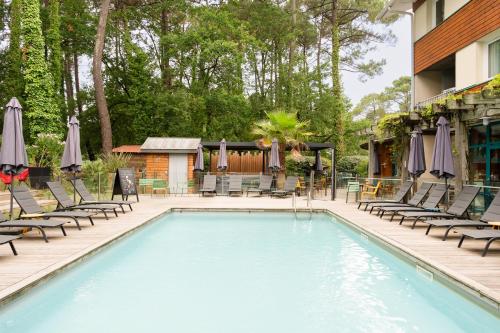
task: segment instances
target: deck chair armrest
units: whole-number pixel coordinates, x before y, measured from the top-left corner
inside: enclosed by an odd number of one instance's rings
[[[37,213],[34,213],[30,214],[22,214],[21,217],[24,218],[31,218],[44,217],[44,214]]]

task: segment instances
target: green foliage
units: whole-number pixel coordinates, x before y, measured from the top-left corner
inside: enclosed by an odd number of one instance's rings
[[[53,80],[53,90],[59,103],[63,104],[63,97],[59,94],[62,90],[62,59],[61,42],[60,25],[61,25],[59,7],[60,0],[49,0],[49,8],[48,27],[46,37],[47,47],[49,51],[49,67]]]
[[[337,163],[337,172],[345,172],[358,175],[363,177],[367,175],[368,167],[368,156],[359,156],[353,155],[355,156],[345,156],[339,159]]]
[[[378,123],[377,128],[379,138],[385,138],[389,137],[393,139],[392,149],[391,149],[394,160],[399,161],[398,165],[401,165],[403,154],[402,156],[404,141],[409,137],[408,133],[406,133],[407,127],[404,120],[408,115],[407,113],[397,113],[393,114],[388,114],[383,117]]]
[[[304,175],[304,174],[308,175],[313,168],[314,170],[315,164],[315,156],[307,156],[303,155],[297,156],[287,155],[285,159],[286,173],[289,175]],[[322,164],[324,169],[331,167],[331,161],[327,158],[321,157]]]
[[[53,171],[58,170],[60,165],[60,159],[62,155],[64,148],[64,142],[61,141],[59,135],[51,134],[39,133],[36,139],[33,144],[27,147],[27,151],[30,164],[37,167],[51,167]]]
[[[9,27],[10,31],[9,42],[9,46],[6,55],[6,64],[5,79],[2,85],[2,90],[5,92],[5,96],[0,92],[3,96],[1,101],[3,106],[12,97],[16,97],[21,98],[23,93],[24,85],[21,72],[21,65],[22,61],[21,54],[21,12],[22,0],[12,0],[10,7],[10,21]]]
[[[62,126],[58,107],[54,99],[53,82],[48,70],[47,64],[44,57],[45,47],[41,29],[40,10],[39,2],[28,0],[22,0],[22,19],[21,19],[23,47],[23,75],[25,84],[26,108],[27,128],[29,132],[29,139],[34,141],[39,133],[46,133],[61,134]]]
[[[116,172],[117,169],[122,168],[128,167],[130,160],[131,156],[130,154],[122,153],[117,153],[119,154],[112,153],[114,154],[110,154],[102,156],[103,166],[104,164],[104,170],[108,173],[112,173]]]
[[[500,74],[498,74],[482,88],[482,95],[488,97],[488,95],[495,96],[500,96]]]

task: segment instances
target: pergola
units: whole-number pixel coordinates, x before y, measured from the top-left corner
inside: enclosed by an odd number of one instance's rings
[[[262,162],[262,170],[266,170],[266,167],[268,159],[268,154],[271,148],[259,146],[255,141],[248,141],[246,142],[226,142],[226,149],[228,150],[235,151],[241,154],[241,152],[254,151],[260,151],[264,152]],[[332,151],[332,166],[336,165],[335,164],[335,160],[334,147],[331,143],[326,143],[306,142],[304,143],[307,148],[307,150],[315,152],[328,149]],[[220,146],[220,142],[214,141],[202,141],[201,144],[203,148],[209,150],[209,165],[213,164],[212,163],[212,151],[218,151]],[[332,186],[331,199],[334,200],[335,198],[335,168],[332,167]],[[287,144],[286,151],[290,151],[293,147]]]

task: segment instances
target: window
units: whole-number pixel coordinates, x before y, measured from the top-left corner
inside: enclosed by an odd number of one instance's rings
[[[446,0],[435,0],[435,25],[438,25],[443,22],[444,18],[444,1]]]
[[[500,39],[488,45],[488,76],[491,77],[495,76],[496,74],[500,73]]]

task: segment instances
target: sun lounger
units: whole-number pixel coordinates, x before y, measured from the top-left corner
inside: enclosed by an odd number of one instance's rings
[[[402,203],[404,199],[410,191],[413,184],[412,180],[403,182],[403,183],[398,191],[391,200],[360,200],[358,206],[358,210],[362,206],[360,205],[365,204],[365,207],[364,209],[366,212],[368,205],[376,203]]]
[[[394,219],[395,215],[399,215],[400,212],[425,211],[438,211],[437,207],[445,195],[446,193],[446,186],[443,184],[434,184],[429,194],[424,202],[421,207],[381,207],[380,210],[381,212],[380,217],[383,218],[384,214],[388,212],[392,213],[391,221]]]
[[[81,230],[78,218],[88,218],[91,224],[94,225],[92,217],[95,213],[79,211],[62,211],[44,212],[38,204],[30,192],[29,188],[25,184],[18,186],[14,187],[13,196],[17,203],[21,209],[20,217],[29,219],[34,218],[68,218],[73,220],[76,224],[79,230]]]
[[[240,175],[230,175],[229,178],[229,185],[228,194],[231,195],[235,194],[237,195],[241,195],[243,194],[242,185],[242,176]]]
[[[399,225],[403,223],[405,218],[414,218],[412,228],[413,229],[418,221],[426,222],[422,219],[440,218],[441,219],[455,219],[460,218],[467,214],[467,210],[472,203],[479,192],[481,188],[477,187],[464,187],[462,191],[458,194],[452,205],[445,212],[427,211],[426,210],[411,212],[399,212],[399,215],[401,215],[401,219]]]
[[[44,228],[60,228],[64,236],[67,235],[63,225],[69,222],[67,221],[55,220],[33,219],[26,219],[8,220],[0,211],[0,234],[10,234],[14,233],[17,235],[22,233],[24,229],[29,228],[37,229],[41,234],[46,243],[48,239],[44,230]]]
[[[20,238],[20,236],[2,235],[0,235],[0,245],[8,243],[9,244],[14,255],[16,255],[18,254],[12,241]]]
[[[284,197],[292,194],[295,193],[296,188],[297,184],[298,178],[297,176],[288,176],[285,181],[284,185],[283,190],[279,190],[273,191],[271,192],[271,196]]]
[[[128,206],[131,212],[133,210],[132,205],[135,202],[131,201],[111,200],[96,200],[92,193],[87,189],[85,185],[81,179],[71,180],[74,185],[77,192],[81,199],[80,204],[101,204],[118,205],[121,209],[123,213],[125,213],[124,206]]]
[[[384,214],[384,209],[388,207],[418,207],[426,196],[432,187],[432,184],[428,183],[423,183],[418,190],[408,202],[409,203],[392,203],[388,202],[380,203],[374,203],[370,205],[370,214],[375,210],[377,211],[377,215],[381,215],[382,218]]]
[[[216,194],[216,176],[214,175],[204,175],[203,184],[203,186],[199,191],[203,197],[206,193]]]
[[[466,238],[470,238],[480,240],[486,240],[485,246],[482,252],[482,256],[485,256],[487,253],[491,244],[496,241],[500,239],[500,230],[491,229],[493,227],[487,223],[490,222],[500,222],[500,193],[498,193],[492,202],[479,221],[468,221],[471,222],[469,225],[456,225],[452,227],[484,227],[487,229],[480,230],[476,230],[458,229],[463,234],[457,247],[461,247],[463,243]]]
[[[271,192],[271,188],[273,177],[272,175],[261,175],[260,178],[259,188],[249,188],[247,191],[247,197],[249,193],[257,193],[260,195]]]
[[[104,214],[105,218],[108,219],[107,211],[113,212],[115,216],[119,216],[116,210],[116,206],[112,205],[100,204],[90,204],[86,203],[75,205],[73,200],[69,197],[64,188],[60,182],[48,182],[46,183],[53,195],[58,202],[58,206],[56,210],[82,210],[99,211]]]

